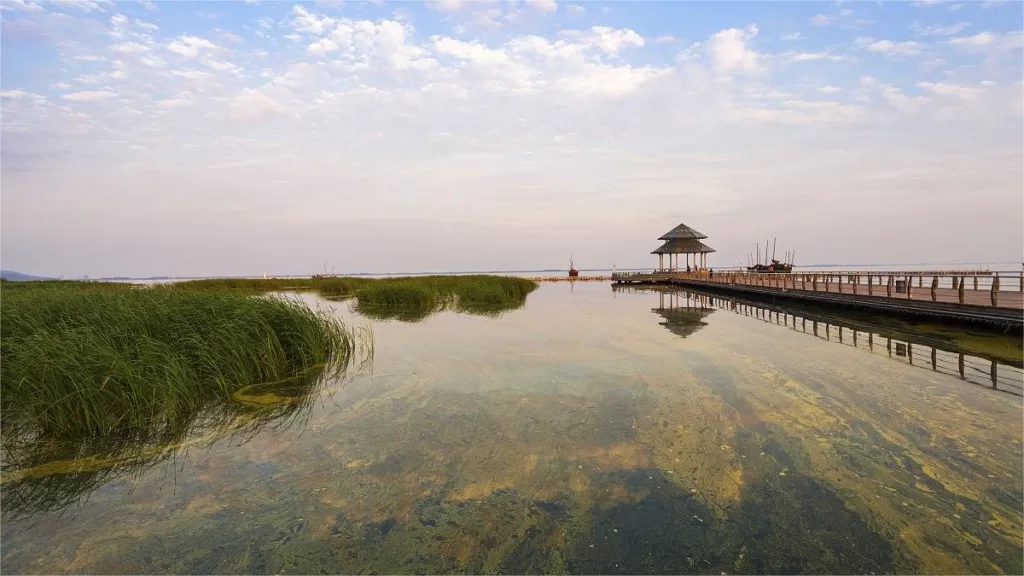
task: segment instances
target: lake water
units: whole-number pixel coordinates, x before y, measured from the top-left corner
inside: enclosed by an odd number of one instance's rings
[[[22,446],[33,466],[23,470],[4,460],[1,568],[4,573],[441,573],[445,572],[706,573],[1022,573],[1023,416],[1020,336],[1001,337],[814,309],[797,310],[665,290],[614,290],[606,284],[545,284],[520,308],[495,318],[443,312],[414,323],[372,320],[376,351],[373,362],[339,382],[321,383],[295,411],[254,413],[228,433],[204,426],[168,445]],[[348,304],[300,296],[361,325],[371,321],[352,313]]]

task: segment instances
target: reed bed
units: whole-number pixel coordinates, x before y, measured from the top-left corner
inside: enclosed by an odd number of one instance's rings
[[[413,321],[419,320],[435,312],[446,309],[475,314],[493,315],[522,306],[528,295],[539,286],[533,281],[521,278],[481,275],[467,276],[430,276],[383,279],[363,285],[355,290],[356,307],[359,312],[374,318]]]
[[[386,278],[344,277],[319,279],[311,278],[283,279],[208,279],[175,283],[174,287],[178,289],[213,291],[264,292],[271,291],[317,291],[327,298],[354,297],[360,310],[425,310],[454,309],[470,312],[521,306],[529,294],[538,287],[536,282],[526,278],[485,275],[432,275]]]
[[[0,349],[0,408],[5,436],[67,437],[125,432],[159,436],[190,422],[212,398],[230,401],[233,393],[255,383],[280,381],[317,371],[333,376],[341,373],[361,344],[359,335],[332,316],[289,299],[216,289],[191,290],[162,286],[144,288],[121,284],[32,283],[12,288],[5,282],[2,293]]]

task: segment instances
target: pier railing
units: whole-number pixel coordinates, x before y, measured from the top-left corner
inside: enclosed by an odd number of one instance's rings
[[[659,294],[660,308],[666,308],[664,295],[669,295],[667,309],[717,309],[729,311],[771,324],[775,324],[827,341],[862,349],[868,352],[885,355],[896,361],[957,377],[965,381],[1018,396],[1024,396],[1024,368],[991,358],[987,358],[958,349],[938,340],[906,334],[894,334],[884,328],[841,318],[826,318],[809,313],[732,298],[692,292],[683,289],[661,288],[672,291]],[[634,288],[619,288],[628,292]]]
[[[922,301],[927,301],[995,307],[1024,309],[1024,271],[976,271],[918,272],[896,271],[889,272],[837,271],[814,273],[797,272],[787,273],[719,272],[702,270],[697,272],[664,272],[615,274],[612,280],[682,280],[709,284],[750,286],[776,289],[781,291],[796,290]]]

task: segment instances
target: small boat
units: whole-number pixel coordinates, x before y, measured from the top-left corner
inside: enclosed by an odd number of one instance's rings
[[[572,257],[570,257],[569,277],[574,278],[579,276],[579,270],[575,269]]]

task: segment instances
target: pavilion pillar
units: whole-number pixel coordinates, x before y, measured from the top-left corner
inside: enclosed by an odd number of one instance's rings
[[[658,268],[660,272],[662,270],[664,269],[663,258],[664,254],[659,254],[659,264]]]

